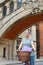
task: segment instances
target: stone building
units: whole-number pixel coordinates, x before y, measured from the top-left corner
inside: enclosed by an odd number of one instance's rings
[[[17,55],[16,51],[20,42],[21,42],[21,40],[24,36],[25,30],[27,30],[27,28],[30,32],[32,36],[33,40],[34,41],[36,49],[38,50],[35,52],[35,53],[40,56],[43,56],[43,52],[42,47],[43,39],[42,34],[43,36],[42,32],[43,34],[43,29],[42,26],[43,28],[43,23],[36,24],[32,26],[30,25],[29,27],[28,24],[25,22],[23,20],[24,24],[24,26],[22,22],[21,24],[21,28],[20,26],[19,28],[20,24],[18,24],[17,23],[19,20],[19,22],[22,21],[23,17],[25,19],[26,19],[26,17],[26,16],[35,15],[35,14],[43,12],[43,0],[0,0],[0,59],[7,60],[7,59],[10,60],[17,60]],[[16,27],[16,24],[18,25],[18,27]],[[40,38],[39,40],[39,36],[40,34]],[[40,46],[38,47],[37,48],[36,46]],[[24,20],[26,21],[28,20],[26,20]],[[31,20],[32,22],[32,19]]]

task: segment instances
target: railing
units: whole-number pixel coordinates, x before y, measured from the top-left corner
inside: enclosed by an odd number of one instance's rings
[[[30,1],[28,2],[26,2],[22,3],[21,7],[18,9],[17,7],[16,10],[12,11],[12,13],[9,12],[6,16],[0,19],[0,31],[4,26],[4,24],[5,26],[8,22],[10,25],[9,24],[7,28],[12,24],[18,20],[22,18],[27,15],[28,15],[32,14],[30,15],[35,14],[38,12],[42,12],[43,8],[42,9],[43,5],[40,4],[40,2]],[[15,3],[17,3],[16,1]],[[36,6],[35,7],[35,5],[36,5]],[[23,15],[22,16],[22,14],[23,14]]]

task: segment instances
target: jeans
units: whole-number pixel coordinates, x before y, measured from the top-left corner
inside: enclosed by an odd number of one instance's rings
[[[30,56],[30,65],[35,65],[35,56]],[[26,62],[23,62],[23,65],[25,65]]]
[[[35,56],[30,56],[30,65],[35,65]]]

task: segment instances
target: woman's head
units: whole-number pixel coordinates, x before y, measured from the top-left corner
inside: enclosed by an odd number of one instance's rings
[[[25,32],[25,37],[28,38],[30,34],[30,33],[27,29]]]

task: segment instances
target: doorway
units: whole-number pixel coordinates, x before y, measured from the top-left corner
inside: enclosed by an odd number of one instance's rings
[[[5,59],[6,55],[6,47],[4,47],[3,50],[3,56]]]

